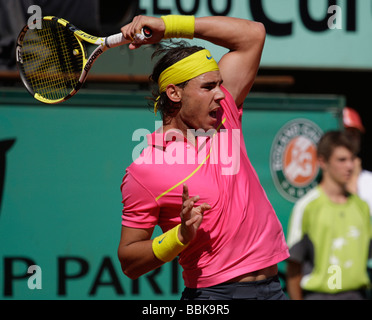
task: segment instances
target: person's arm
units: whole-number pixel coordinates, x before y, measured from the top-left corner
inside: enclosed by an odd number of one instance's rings
[[[256,22],[242,19],[226,17],[207,17],[203,18],[197,18],[195,22],[195,37],[205,40],[231,50],[223,56],[219,63],[220,70],[222,77],[224,86],[230,93],[233,97],[237,106],[241,106],[252,87],[256,77],[260,62],[265,41],[266,33],[263,24]]]
[[[302,277],[302,265],[299,263],[292,261],[288,260],[290,261],[287,261],[287,271],[286,280],[287,290],[289,295],[292,300],[302,300],[303,298],[302,288],[301,288],[300,284]]]
[[[258,70],[265,41],[266,33],[265,29],[262,23],[241,19],[229,17],[219,17],[204,17],[195,19],[195,28],[194,37],[205,40],[231,50],[220,60],[219,65],[224,83],[224,87],[231,93],[238,107],[243,103],[253,84]],[[123,35],[127,38],[134,38],[135,34],[140,32],[143,27],[149,27],[153,32],[152,38],[139,43],[130,45],[130,49],[135,49],[144,44],[153,44],[163,40],[165,29],[165,25],[162,19],[144,16],[139,16],[134,19],[132,23],[122,28]]]
[[[137,229],[125,227],[122,227],[121,237],[118,250],[118,255],[123,273],[132,279],[136,279],[145,274],[161,266],[164,263],[156,258],[152,250],[152,240],[150,240],[154,229]]]
[[[158,259],[154,254],[151,237],[154,229],[137,229],[125,227],[122,227],[122,233],[118,251],[118,255],[121,265],[123,273],[132,279],[136,279],[145,274],[159,267],[165,263]],[[202,222],[204,212],[210,209],[210,206],[206,204],[202,204],[201,206],[194,208],[194,204],[199,200],[199,196],[197,196],[190,198],[187,185],[184,185],[182,199],[183,199],[182,210],[180,214],[182,223],[178,233],[178,238],[180,242],[186,245],[194,239],[196,235],[196,233]]]

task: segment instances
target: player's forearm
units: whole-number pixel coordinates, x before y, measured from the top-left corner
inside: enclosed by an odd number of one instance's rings
[[[303,299],[303,295],[302,290],[300,284],[301,279],[297,277],[298,278],[289,278],[287,281],[287,290],[291,300],[301,300]]]
[[[120,245],[118,251],[118,255],[121,265],[122,270],[125,275],[134,280],[151,271],[156,269],[165,263],[156,258],[152,249],[152,241],[150,240],[148,241],[144,241],[138,242],[128,245]]]
[[[289,295],[292,300],[302,300],[303,298],[303,294],[302,289],[300,283],[301,283],[302,275],[302,268],[301,264],[295,262],[289,261],[287,263],[287,287],[288,293]]]
[[[217,16],[219,17],[204,17],[195,19],[195,30],[194,37],[206,40],[218,45],[229,49],[233,51],[251,49],[257,46],[262,48],[266,37],[266,32],[262,23],[236,18]]]

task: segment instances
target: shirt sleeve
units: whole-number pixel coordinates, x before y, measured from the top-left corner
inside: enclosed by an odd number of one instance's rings
[[[122,225],[126,227],[132,228],[149,229],[155,227],[158,223],[159,213],[160,209],[153,195],[131,174],[127,173],[124,178],[121,187],[123,208],[122,215]]]
[[[288,231],[288,243],[290,255],[290,260],[302,263],[310,259],[311,259],[313,248],[311,241],[306,233],[305,221],[305,208],[300,201],[294,207],[291,216]]]
[[[230,93],[225,87],[221,86],[221,88],[225,95],[225,99],[221,100],[221,105],[226,115],[230,122],[234,123],[234,127],[238,127],[242,125],[241,124],[243,113],[243,105],[239,106],[237,106],[234,100],[234,99]]]
[[[370,239],[369,254],[368,259],[370,260],[369,263],[369,268],[372,269],[372,215],[370,214],[369,228],[370,232]],[[369,209],[370,211],[370,208]]]

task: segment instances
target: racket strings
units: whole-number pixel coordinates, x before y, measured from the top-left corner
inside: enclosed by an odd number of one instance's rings
[[[57,100],[65,98],[77,85],[82,70],[83,62],[83,53],[79,42],[73,34],[66,28],[54,21],[43,21],[42,29],[29,29],[24,37],[22,58],[23,62],[22,70],[34,92],[49,100]]]

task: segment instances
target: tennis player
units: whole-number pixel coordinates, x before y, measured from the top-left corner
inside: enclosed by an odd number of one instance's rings
[[[208,50],[194,46],[177,45],[162,51],[151,78],[158,86],[155,102],[155,112],[161,112],[164,126],[148,137],[148,146],[137,160],[128,167],[121,187],[123,199],[122,233],[118,253],[123,272],[130,278],[135,279],[178,257],[183,270],[185,289],[182,296],[182,300],[286,299],[279,282],[277,264],[289,256],[281,225],[270,203],[248,158],[242,133],[242,105],[254,82],[259,65],[265,40],[265,30],[262,24],[251,21],[226,17],[213,17],[195,18],[191,16],[170,16],[159,18],[140,16],[122,28],[123,36],[133,38],[145,25],[154,31],[151,39],[131,44],[130,49],[136,49],[143,44],[156,43],[163,39],[178,38],[198,38],[226,48],[228,52],[217,62]],[[152,240],[153,230],[158,224],[164,233]]]

